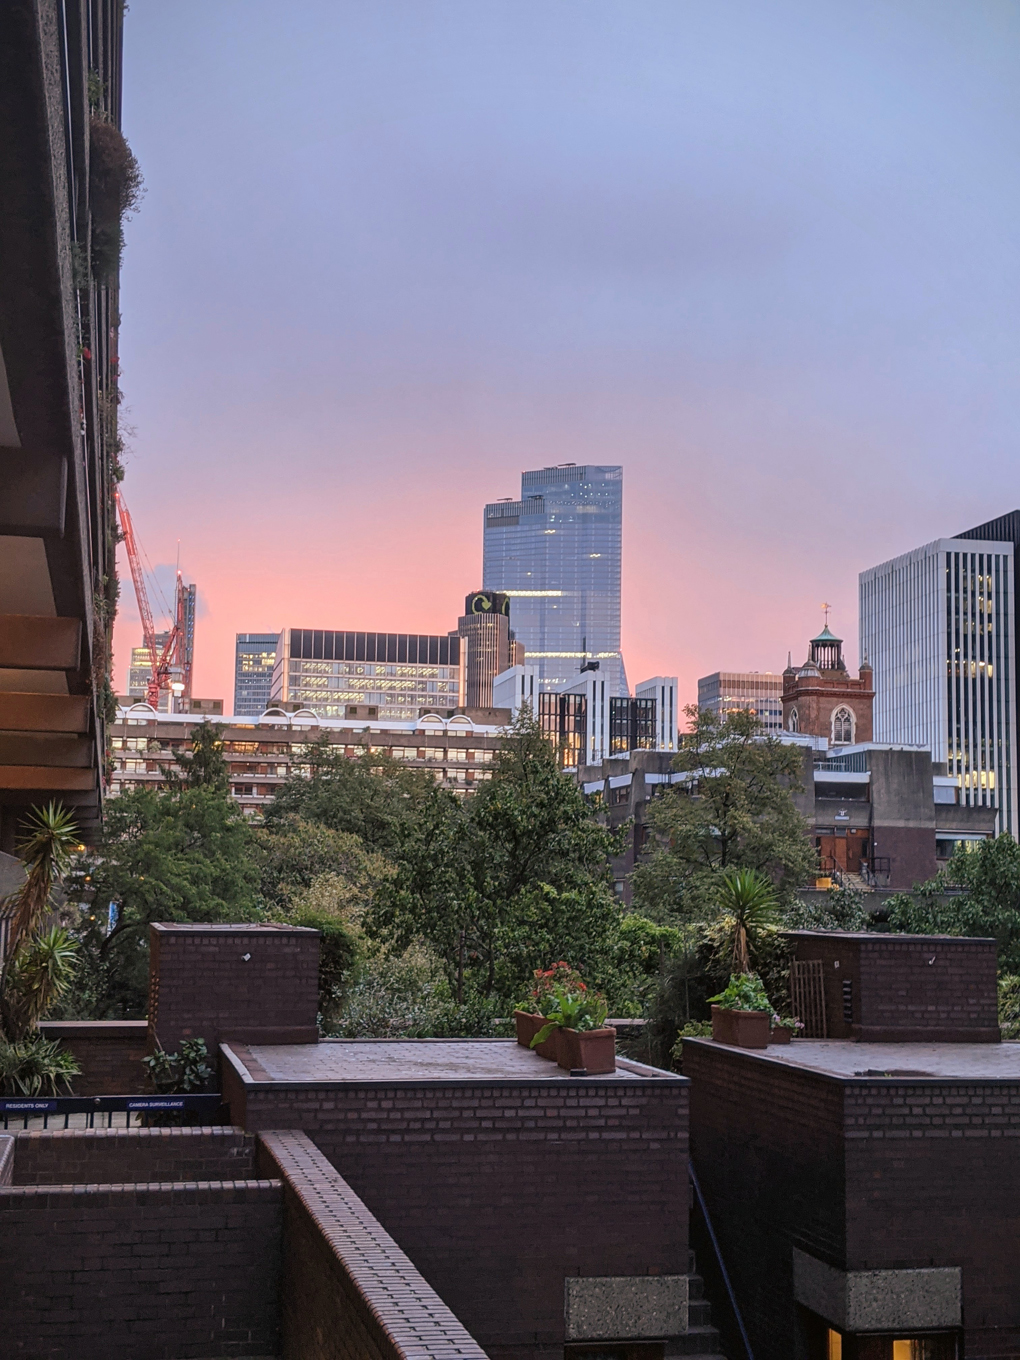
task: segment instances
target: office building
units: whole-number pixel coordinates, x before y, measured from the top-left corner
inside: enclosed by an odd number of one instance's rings
[[[678,676],[657,676],[638,684],[635,688],[635,696],[640,699],[654,699],[656,703],[656,715],[655,750],[674,752],[678,746],[678,710],[677,706]]]
[[[321,717],[410,720],[430,711],[444,716],[465,705],[466,675],[463,663],[469,644],[457,635],[448,636],[298,629],[285,629],[279,634],[270,703],[292,712],[304,708]]]
[[[127,697],[134,700],[145,701],[152,672],[151,655],[148,647],[144,646],[132,647],[128,679]],[[163,712],[170,711],[171,692],[168,688],[160,689],[158,711]],[[169,637],[169,632],[165,630],[155,635],[157,654],[161,655]]]
[[[493,681],[519,659],[523,662],[522,648],[515,650],[515,636],[510,627],[510,596],[492,591],[475,591],[466,597],[464,614],[458,621],[457,635],[468,642],[466,665],[466,706],[481,709],[493,707]]]
[[[537,667],[525,663],[513,665],[496,677],[493,683],[493,706],[498,709],[509,709],[511,718],[515,718],[522,707],[527,703],[533,715],[537,715],[540,684]]]
[[[721,717],[732,712],[747,710],[753,711],[764,729],[775,733],[782,729],[782,703],[783,681],[780,675],[769,672],[715,672],[698,680],[698,706]]]
[[[860,574],[860,654],[874,666],[874,733],[876,741],[925,746],[959,782],[961,799],[966,805],[996,808],[998,831],[1017,831],[1014,549],[1011,541],[942,538]]]
[[[521,499],[492,502],[485,507],[483,588],[508,594],[512,602],[514,632],[526,649],[528,662],[537,665],[543,689],[550,690],[577,679],[587,665],[595,668],[610,697],[629,694],[621,649],[622,468],[618,466],[578,466],[569,464],[522,473]]]
[[[237,633],[235,643],[234,715],[239,716],[257,716],[268,708],[272,690],[272,682],[279,633]]]
[[[184,686],[183,697],[187,702],[191,700],[195,641],[195,625],[197,609],[197,585],[193,583],[188,585],[181,583],[178,592],[178,620],[181,636],[178,652],[182,673],[179,677]]]

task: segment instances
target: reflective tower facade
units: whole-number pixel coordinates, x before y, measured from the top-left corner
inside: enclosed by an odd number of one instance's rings
[[[629,694],[621,646],[622,466],[580,466],[569,464],[523,472],[520,500],[496,501],[485,506],[483,570],[483,589],[503,592],[511,597],[514,631],[526,650],[528,664],[537,666],[543,690],[577,680],[585,661],[596,661],[611,696]]]

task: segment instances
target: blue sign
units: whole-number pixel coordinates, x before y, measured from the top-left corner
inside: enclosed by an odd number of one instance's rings
[[[177,1110],[185,1108],[185,1097],[150,1097],[127,1100],[127,1110],[158,1110],[162,1109]]]
[[[29,1112],[53,1112],[58,1108],[56,1099],[5,1099],[0,1102],[0,1108],[6,1111]]]

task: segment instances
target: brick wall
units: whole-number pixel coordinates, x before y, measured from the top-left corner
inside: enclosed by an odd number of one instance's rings
[[[686,1274],[688,1238],[688,1084],[680,1078],[626,1082],[611,1079],[524,1083],[431,1083],[427,1085],[286,1087],[281,1083],[242,1086],[226,1061],[224,1089],[234,1121],[254,1130],[304,1129],[490,1356],[518,1357],[562,1354],[564,1276]]]
[[[3,1320],[3,1355],[30,1360],[69,1355],[81,1360],[210,1360],[215,1357],[275,1355],[278,1347],[278,1282],[282,1207],[279,1182],[247,1182],[59,1187],[12,1187],[0,1189],[0,1316]]]
[[[269,1043],[305,1043],[317,1040],[319,931],[286,926],[194,925],[157,924],[150,927],[150,988],[148,1018],[151,1040],[174,1052],[182,1039],[203,1037],[213,1054],[222,1039]]]
[[[51,1185],[191,1181],[235,1181],[253,1176],[254,1136],[230,1127],[179,1127],[76,1130],[19,1131],[14,1138],[15,1155],[13,1181],[15,1185]]]
[[[75,1095],[112,1095],[139,1094],[145,1091],[145,1070],[140,1062],[147,1052],[148,1025],[146,1021],[42,1022],[39,1027],[47,1038],[61,1040],[63,1047],[71,1052],[82,1068],[81,1075],[72,1081]]]
[[[692,1156],[757,1360],[805,1360],[793,1301],[792,1247],[845,1269],[846,1208],[842,1096],[840,1085],[820,1081],[810,1073],[775,1062],[754,1062],[739,1050],[704,1042],[684,1041],[682,1070],[691,1080],[691,1134]],[[726,1317],[720,1316],[729,1355],[742,1355],[739,1339],[725,1335]]]
[[[882,1041],[998,1041],[995,941],[990,939],[882,934],[860,935],[836,932],[795,932],[796,958],[822,960],[829,1037]],[[844,1020],[844,984],[850,982],[852,1021]]]
[[[846,1083],[845,1092],[848,1269],[874,1269],[946,1264],[962,1267],[965,1349],[968,1360],[1020,1355],[1020,1267],[1012,1246],[1020,1237],[1020,1076],[1016,1082]]]
[[[259,1145],[260,1169],[283,1182],[284,1202],[281,1353],[285,1360],[355,1360],[358,1356],[379,1360],[399,1360],[410,1355],[485,1360],[484,1352],[304,1132],[264,1134]]]

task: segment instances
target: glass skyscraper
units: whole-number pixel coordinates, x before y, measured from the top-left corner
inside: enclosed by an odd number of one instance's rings
[[[278,633],[237,633],[236,637],[234,703],[233,713],[238,716],[259,716],[269,707],[278,640]]]
[[[511,597],[514,632],[526,649],[528,665],[537,666],[543,690],[578,679],[583,664],[597,661],[609,695],[629,695],[621,642],[622,467],[563,465],[522,473],[521,499],[492,502],[485,507],[483,569],[483,589],[503,592]]]

